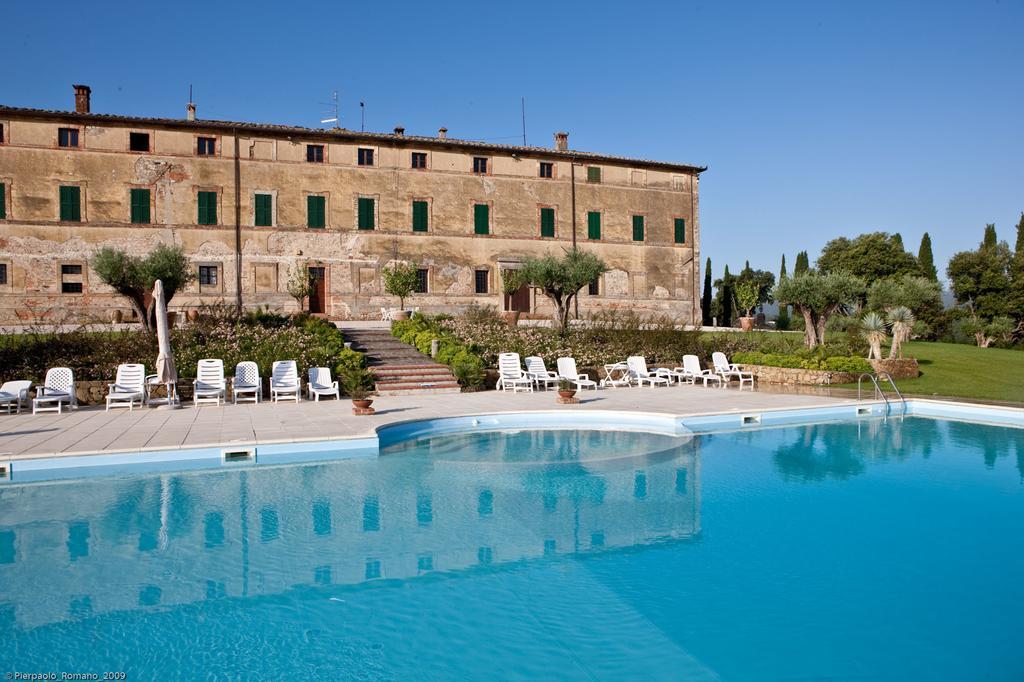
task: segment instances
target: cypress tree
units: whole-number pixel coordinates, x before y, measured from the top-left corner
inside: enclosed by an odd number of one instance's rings
[[[1017,225],[1017,233],[1015,245],[1015,253],[1018,258],[1024,258],[1024,212],[1022,212],[1020,219]]]
[[[902,236],[899,232],[893,234],[893,241],[902,249],[904,248]]]
[[[934,259],[932,249],[932,245],[929,233],[925,232],[922,237],[919,249],[918,256],[919,265],[923,277],[933,281],[938,281],[937,270],[934,263]]]
[[[783,330],[789,329],[790,321],[789,306],[784,305],[780,305],[776,321],[776,329]],[[783,253],[781,263],[779,279],[780,282],[787,278],[787,272],[785,256]]]
[[[797,254],[794,270],[794,274],[796,277],[809,271],[809,259],[806,251],[802,251]]]
[[[732,287],[732,278],[729,272],[728,265],[726,265],[724,272],[720,293],[721,303],[721,318],[718,324],[723,327],[732,327],[732,316],[733,312],[732,305],[733,294]]]
[[[785,254],[782,255],[780,274],[780,280],[787,276],[787,272]]]
[[[1015,312],[1014,317],[1020,321],[1024,321],[1024,212],[1022,212],[1021,217],[1016,227],[1017,231],[1015,247],[1010,266],[1010,276],[1011,282],[1010,286],[1011,302],[1012,308]]]
[[[702,298],[701,302],[702,312],[702,324],[709,327],[712,323],[712,286],[711,263],[711,259],[707,258],[706,263]]]
[[[998,242],[997,237],[996,229],[994,224],[987,224],[985,230],[982,246],[984,248],[995,248]]]

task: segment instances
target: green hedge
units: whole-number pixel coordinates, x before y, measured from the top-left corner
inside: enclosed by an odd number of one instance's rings
[[[484,362],[470,346],[463,344],[452,334],[444,329],[436,322],[418,315],[412,319],[393,322],[391,331],[394,336],[403,342],[416,347],[419,352],[429,355],[433,340],[439,340],[439,347],[435,360],[450,367],[454,375],[461,385],[468,387],[480,387],[484,381]]]
[[[732,361],[737,364],[745,364],[775,367],[855,373],[872,372],[873,368],[867,360],[861,357],[847,356],[835,356],[827,357],[820,354],[810,353],[801,355],[753,352],[740,352],[733,355]]]

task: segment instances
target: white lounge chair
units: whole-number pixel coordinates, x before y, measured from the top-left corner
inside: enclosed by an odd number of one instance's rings
[[[197,405],[210,402],[219,405],[226,400],[226,383],[224,372],[223,361],[219,359],[203,359],[198,361],[196,378],[193,382],[193,402]]]
[[[734,376],[739,380],[741,390],[745,382],[749,384],[753,389],[754,378],[752,373],[742,371],[738,365],[729,362],[726,355],[721,352],[714,352],[712,355],[714,370],[722,379],[725,383],[729,383]]]
[[[272,366],[272,373],[270,379],[270,389],[273,402],[278,402],[282,399],[294,400],[297,404],[300,400],[300,393],[301,389],[296,362],[292,360],[275,361]]]
[[[146,400],[146,379],[145,366],[141,364],[120,364],[117,369],[114,383],[108,384],[108,393],[106,397],[106,412],[113,406],[128,406],[131,412],[136,402],[142,407]]]
[[[21,409],[23,405],[27,407],[29,398],[29,394],[32,384],[31,380],[15,380],[4,382],[0,389],[0,405],[6,406],[7,413],[10,414],[12,406],[16,408],[16,413],[20,413]]]
[[[46,411],[54,411],[61,413],[62,406],[65,402],[72,408],[77,408],[77,402],[75,384],[73,372],[70,368],[62,367],[48,369],[43,385],[37,385],[36,396],[33,400],[33,414]]]
[[[504,391],[511,389],[514,393],[520,390],[533,392],[533,380],[527,373],[522,370],[519,353],[503,353],[498,356],[499,376],[497,383],[497,388]]]
[[[696,355],[684,355],[683,360],[683,370],[692,380],[695,383],[698,379],[703,380],[704,386],[707,387],[709,381],[716,382],[720,387],[724,387],[724,383],[719,375],[710,370],[702,368],[699,359]]]
[[[232,383],[232,394],[234,403],[249,401],[257,403],[262,399],[262,382],[257,364],[251,361],[242,361],[236,365],[234,377]]]
[[[527,374],[532,378],[535,388],[539,388],[543,390],[547,390],[548,386],[552,384],[557,387],[559,380],[559,376],[554,372],[547,370],[543,359],[538,356],[529,356],[525,360]]]
[[[332,381],[330,369],[326,367],[316,367],[308,369],[308,374],[307,393],[310,400],[318,401],[321,396],[332,396],[340,400],[340,395],[339,384],[337,380]]]
[[[627,363],[632,381],[636,382],[641,387],[645,382],[650,386],[667,386],[671,383],[668,378],[649,372],[647,366],[645,356],[631,356],[627,359]]]
[[[575,359],[571,357],[559,357],[557,361],[558,374],[559,378],[567,380],[575,384],[577,390],[582,390],[586,388],[597,390],[598,386],[597,382],[589,378],[586,374],[578,373]]]

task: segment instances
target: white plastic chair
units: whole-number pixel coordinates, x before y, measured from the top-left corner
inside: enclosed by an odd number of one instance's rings
[[[275,361],[272,366],[272,373],[270,379],[270,389],[273,402],[278,402],[282,399],[294,400],[297,404],[300,400],[300,392],[301,388],[297,370],[297,366],[294,360]]]
[[[326,367],[316,367],[308,369],[308,378],[307,389],[308,399],[318,401],[321,396],[332,396],[340,400],[340,395],[339,384],[337,380],[332,381],[330,369]]]
[[[381,310],[381,321],[392,321],[392,316],[391,311],[385,307],[381,307],[380,312]]]
[[[557,361],[558,375],[560,379],[565,379],[575,384],[578,391],[587,388],[597,390],[598,386],[597,382],[589,378],[586,374],[578,373],[575,359],[571,357],[559,357]]]
[[[548,386],[552,384],[557,387],[559,380],[559,376],[554,372],[547,370],[543,359],[538,356],[529,356],[525,360],[527,374],[532,378],[535,387],[543,390],[547,390]]]
[[[233,403],[249,401],[259,403],[262,397],[262,382],[257,364],[252,361],[241,361],[236,366],[232,385]]]
[[[717,382],[720,387],[725,387],[722,378],[711,370],[705,369],[701,367],[699,359],[696,355],[684,355],[683,360],[683,371],[695,382],[699,379],[703,380],[704,386],[707,387],[709,381]]]
[[[141,407],[145,404],[146,396],[146,379],[145,366],[141,364],[120,364],[117,369],[114,383],[108,384],[108,393],[106,397],[106,412],[113,406],[128,406],[131,412],[137,401]]]
[[[9,415],[12,407],[16,407],[16,413],[20,413],[21,409],[23,405],[27,407],[29,398],[29,394],[32,384],[31,380],[17,380],[4,382],[0,389],[0,405],[6,406]]]
[[[646,382],[650,386],[667,386],[671,383],[668,378],[649,372],[647,366],[645,357],[641,356],[630,356],[627,360],[631,379],[641,386]]]
[[[741,390],[745,382],[749,384],[753,390],[754,377],[752,373],[742,371],[738,365],[729,362],[726,355],[721,352],[714,352],[712,355],[714,370],[722,379],[724,383],[729,383],[734,376],[739,380]]]
[[[224,372],[223,361],[219,359],[203,359],[198,361],[196,378],[193,382],[193,401],[196,405],[209,402],[220,405],[222,401],[226,402],[226,382]]]
[[[37,385],[36,397],[33,401],[33,414],[46,411],[54,411],[61,413],[63,403],[67,403],[72,408],[77,408],[77,401],[73,371],[69,368],[62,367],[48,369],[43,385]],[[49,408],[44,405],[51,405]]]
[[[522,370],[519,353],[502,353],[498,357],[499,378],[497,382],[497,388],[504,391],[511,389],[514,393],[520,390],[533,392],[533,380],[527,373]]]

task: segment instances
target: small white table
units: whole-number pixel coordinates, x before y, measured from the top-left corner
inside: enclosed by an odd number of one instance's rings
[[[629,387],[631,383],[629,368],[628,364],[619,362],[621,363],[613,363],[604,365],[605,378],[601,380],[602,387]]]

